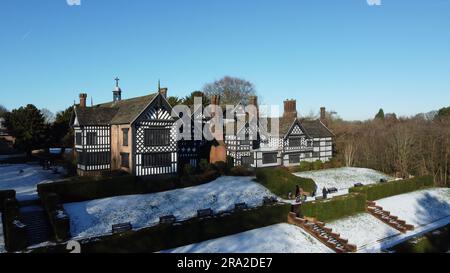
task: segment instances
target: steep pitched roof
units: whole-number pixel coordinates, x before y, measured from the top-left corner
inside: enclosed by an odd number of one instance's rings
[[[76,116],[80,125],[99,125],[122,124],[128,124],[133,122],[135,118],[139,116],[158,94],[157,92],[146,96],[139,97],[113,102],[104,103],[90,107],[75,107]]]
[[[132,122],[138,115],[142,113],[145,109],[153,100],[159,93],[155,93],[146,96],[138,97],[119,101],[115,102],[110,102],[98,105],[93,107],[104,108],[117,109],[117,114],[111,119],[111,124],[128,124]]]
[[[304,133],[311,137],[316,138],[323,138],[332,137],[335,135],[319,120],[302,120],[298,118],[294,117],[280,117],[279,120],[279,134],[281,138],[287,135],[294,124],[295,121],[299,121],[300,125],[304,128]],[[267,118],[268,123],[267,128],[268,132],[272,132],[271,127],[274,123],[275,118]]]
[[[109,125],[112,119],[117,113],[118,109],[114,108],[105,108],[85,107],[75,107],[74,109],[79,125]]]
[[[278,119],[279,131],[279,135],[280,137],[284,137],[289,131],[297,118],[293,117],[282,117],[280,118],[267,118],[267,132],[272,132],[272,126],[275,125],[277,119]]]
[[[325,138],[332,137],[335,135],[319,120],[304,120],[300,122],[302,124],[304,128],[311,137],[318,138]]]

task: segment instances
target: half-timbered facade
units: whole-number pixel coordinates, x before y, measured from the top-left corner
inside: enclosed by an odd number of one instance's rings
[[[177,173],[178,167],[178,153],[177,130],[174,124],[176,120],[171,115],[172,109],[167,100],[167,88],[162,88],[156,93],[141,97],[124,100],[121,99],[121,90],[117,84],[113,92],[113,101],[89,107],[86,106],[87,94],[80,94],[80,104],[74,107],[74,115],[72,119],[72,124],[75,135],[75,148],[77,156],[78,171],[80,175],[97,175],[107,171],[120,170],[139,176],[164,175]]]
[[[225,136],[227,147],[227,155],[234,159],[234,165],[252,166],[256,168],[263,167],[288,166],[294,166],[298,165],[303,161],[315,161],[320,160],[324,162],[329,161],[333,156],[333,133],[324,125],[325,115],[325,109],[321,108],[321,118],[317,120],[303,120],[298,117],[295,100],[289,100],[285,102],[283,116],[277,119],[269,118],[263,127],[262,120],[258,122],[258,128],[253,130],[248,125],[241,130],[245,130],[245,137],[237,131],[235,135],[229,135]],[[251,139],[248,137],[251,133],[256,134],[256,138]],[[272,126],[278,126],[278,130],[272,130]],[[257,99],[252,100],[257,106]]]

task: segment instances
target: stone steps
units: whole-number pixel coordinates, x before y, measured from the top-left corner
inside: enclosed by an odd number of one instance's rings
[[[53,239],[53,231],[51,226],[47,215],[44,209],[40,206],[33,205],[31,206],[25,206],[20,208],[21,212],[20,220],[27,226],[27,241],[29,246],[40,244],[49,241]]]
[[[389,211],[385,211],[382,207],[377,205],[375,202],[371,201],[367,203],[367,210],[370,214],[397,230],[398,230],[403,233],[414,230],[414,226],[412,225],[407,224],[406,221],[400,219],[396,216],[392,215]]]
[[[314,237],[333,250],[338,253],[356,252],[357,248],[355,245],[349,244],[347,239],[341,238],[339,233],[335,233],[331,228],[326,227],[325,223],[312,220],[307,220],[302,218],[298,218],[295,213],[290,213],[288,216],[288,222],[299,227],[303,229]]]

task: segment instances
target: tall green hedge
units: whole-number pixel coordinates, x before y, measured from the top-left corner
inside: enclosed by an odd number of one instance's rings
[[[61,203],[79,202],[116,196],[124,195],[145,194],[166,191],[174,189],[198,185],[212,181],[218,177],[218,173],[212,170],[199,175],[195,175],[183,177],[171,176],[159,177],[144,179],[128,175],[95,178],[89,177],[78,177],[51,183],[44,183],[37,186],[38,193],[42,200],[46,200],[46,195],[54,193],[59,196]]]
[[[15,190],[0,190],[0,212],[3,212],[4,210],[4,204],[7,199],[14,199],[16,198],[16,194]]]
[[[195,218],[173,225],[167,224],[163,224],[135,231],[83,240],[80,241],[82,253],[145,253],[161,251],[230,235],[285,222],[287,221],[287,216],[291,209],[291,205],[278,205],[264,206],[253,209],[236,211],[230,214],[217,215],[211,218],[207,218],[203,219]],[[38,253],[46,252],[55,253],[67,252],[65,244],[61,244],[54,246],[47,246],[33,250]]]
[[[291,174],[287,168],[280,167],[278,168],[263,168],[256,171],[257,182],[258,182],[267,188],[273,193],[281,197],[286,198],[289,192],[294,193],[297,185],[304,189],[304,190],[308,192],[312,192],[315,190],[316,186],[315,182],[311,179],[305,178],[301,178]]]
[[[432,176],[423,176],[410,179],[395,181],[384,183],[374,184],[361,187],[355,187],[348,190],[353,193],[361,193],[366,195],[368,201],[373,201],[392,196],[406,193],[434,186],[434,180]]]
[[[335,197],[331,199],[309,202],[302,204],[299,209],[299,213],[304,216],[316,218],[317,220],[326,222],[334,220],[351,215],[365,211],[366,207],[366,197],[362,194],[354,193],[346,195]]]

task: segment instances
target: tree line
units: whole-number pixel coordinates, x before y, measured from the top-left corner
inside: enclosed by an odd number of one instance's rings
[[[0,116],[5,119],[5,126],[9,132],[15,139],[14,147],[19,150],[27,153],[28,156],[31,156],[32,151],[38,149],[61,148],[64,153],[64,148],[73,146],[73,133],[70,127],[70,121],[73,110],[72,106],[54,115],[48,109],[39,109],[30,103],[28,105],[9,111],[4,107],[0,107]]]
[[[361,122],[351,122],[336,118],[329,118],[330,127],[336,135],[336,159],[346,166],[365,167],[406,178],[410,175],[432,175],[439,185],[450,185],[449,177],[450,173],[450,107],[439,110],[435,116],[431,119],[421,115],[413,117],[399,118],[394,114],[385,114],[381,109],[374,119]]]

